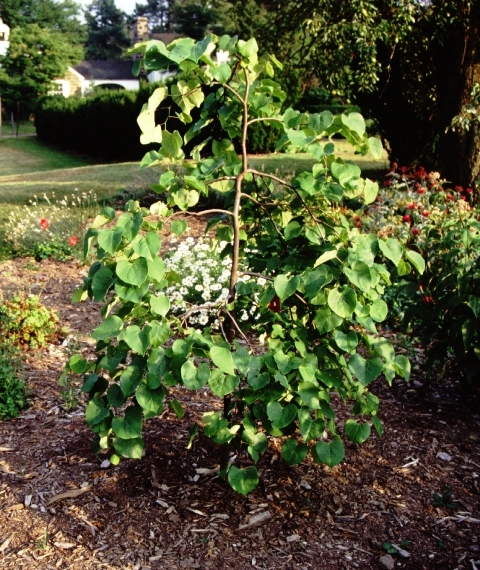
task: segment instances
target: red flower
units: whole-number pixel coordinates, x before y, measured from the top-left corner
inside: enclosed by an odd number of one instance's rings
[[[420,232],[419,232],[418,228],[414,227],[411,231],[412,235],[416,236],[419,235]]]
[[[446,198],[447,201],[451,201],[454,200],[454,196],[450,193],[447,193]]]
[[[409,205],[408,203],[407,209],[408,209],[412,210],[416,208],[416,207],[415,203],[410,203]]]
[[[471,188],[467,188],[466,191],[467,194],[473,194],[473,189]]]
[[[280,313],[281,309],[281,305],[279,297],[275,294],[268,306],[269,309],[274,312],[279,313]]]
[[[73,247],[79,242],[79,238],[76,236],[71,236],[68,240],[69,245],[72,247]]]
[[[41,229],[46,230],[47,230],[50,224],[50,223],[47,219],[43,218],[41,218],[40,221],[40,225]]]
[[[423,194],[425,193],[425,189],[424,188],[420,186],[417,190],[418,195],[419,194]]]
[[[407,215],[404,215],[402,219],[404,223],[410,223],[411,221],[411,216]]]
[[[430,213],[429,211],[425,210],[426,211],[422,212],[422,215],[427,218],[429,217]]]
[[[426,303],[430,303],[433,302],[433,298],[429,296],[424,296],[424,300]]]

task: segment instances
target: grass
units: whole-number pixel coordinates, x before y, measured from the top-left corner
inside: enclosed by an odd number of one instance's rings
[[[0,178],[7,176],[19,176],[30,173],[35,173],[59,169],[81,167],[92,164],[93,160],[79,157],[79,156],[54,149],[43,144],[35,137],[11,137],[11,138],[0,138]]]
[[[65,199],[69,200],[74,196],[93,191],[96,195],[99,202],[103,203],[119,195],[136,198],[146,192],[158,179],[160,170],[156,168],[140,169],[138,162],[132,162],[113,164],[95,164],[93,160],[44,145],[36,137],[0,138],[0,233],[11,212],[24,206],[33,200],[43,207],[44,215],[48,215],[48,206],[42,198],[45,193],[53,204]],[[274,154],[249,157],[251,168],[273,173],[288,179],[297,172],[311,168],[316,161],[308,154]],[[345,160],[350,160],[359,165],[366,176],[373,177],[388,167],[387,155],[376,161],[369,157],[356,156],[347,142],[342,140],[335,140],[336,154]],[[2,254],[2,240],[0,234],[0,258],[8,254]]]
[[[26,120],[28,121],[21,121],[18,127],[18,135],[21,136],[28,135],[32,135],[36,134],[36,130],[33,121]],[[12,128],[10,121],[6,122],[5,117],[3,117],[1,128],[1,137],[12,136],[16,136],[17,131],[17,127],[16,122]]]

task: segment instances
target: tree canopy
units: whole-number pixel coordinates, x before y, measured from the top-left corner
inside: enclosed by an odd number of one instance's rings
[[[10,36],[10,45],[6,55],[0,58],[0,90],[3,102],[10,108],[20,102],[23,109],[31,111],[34,107],[38,98],[48,93],[52,88],[52,80],[63,76],[69,65],[76,63],[81,59],[82,51],[77,46],[72,46],[64,35],[42,28],[37,24],[28,24],[13,29]]]
[[[68,38],[69,43],[76,45],[83,45],[86,35],[86,30],[85,25],[81,23],[79,18],[80,12],[80,6],[71,0],[53,1],[55,0],[3,0],[0,4],[0,16],[3,20],[12,30],[17,27],[23,27],[29,24],[38,24],[41,28],[60,33]]]
[[[123,56],[126,49],[132,44],[128,34],[126,14],[116,7],[114,0],[94,0],[85,12],[88,34],[85,46],[85,55],[87,59],[100,60],[117,59]]]

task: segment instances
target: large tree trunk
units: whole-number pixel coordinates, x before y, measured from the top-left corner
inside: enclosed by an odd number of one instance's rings
[[[480,82],[480,3],[476,1],[472,7],[470,18],[470,24],[466,32],[457,32],[438,54],[436,64],[438,89],[438,115],[437,120],[440,129],[449,127],[454,116],[459,114],[462,107],[471,102],[471,92],[474,84]],[[470,130],[462,133],[449,130],[447,134],[439,133],[439,160],[443,176],[457,185],[465,187],[473,187],[480,174],[480,131],[477,124],[473,124]],[[454,54],[449,66],[442,65],[449,52]],[[443,84],[449,87],[442,90]]]

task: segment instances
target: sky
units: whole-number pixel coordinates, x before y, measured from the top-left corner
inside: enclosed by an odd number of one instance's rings
[[[132,14],[134,10],[137,3],[142,4],[147,4],[141,0],[115,0],[115,4],[117,8],[127,13],[128,14]],[[83,9],[88,5],[92,3],[92,0],[76,0],[77,3],[80,4],[82,9]]]

